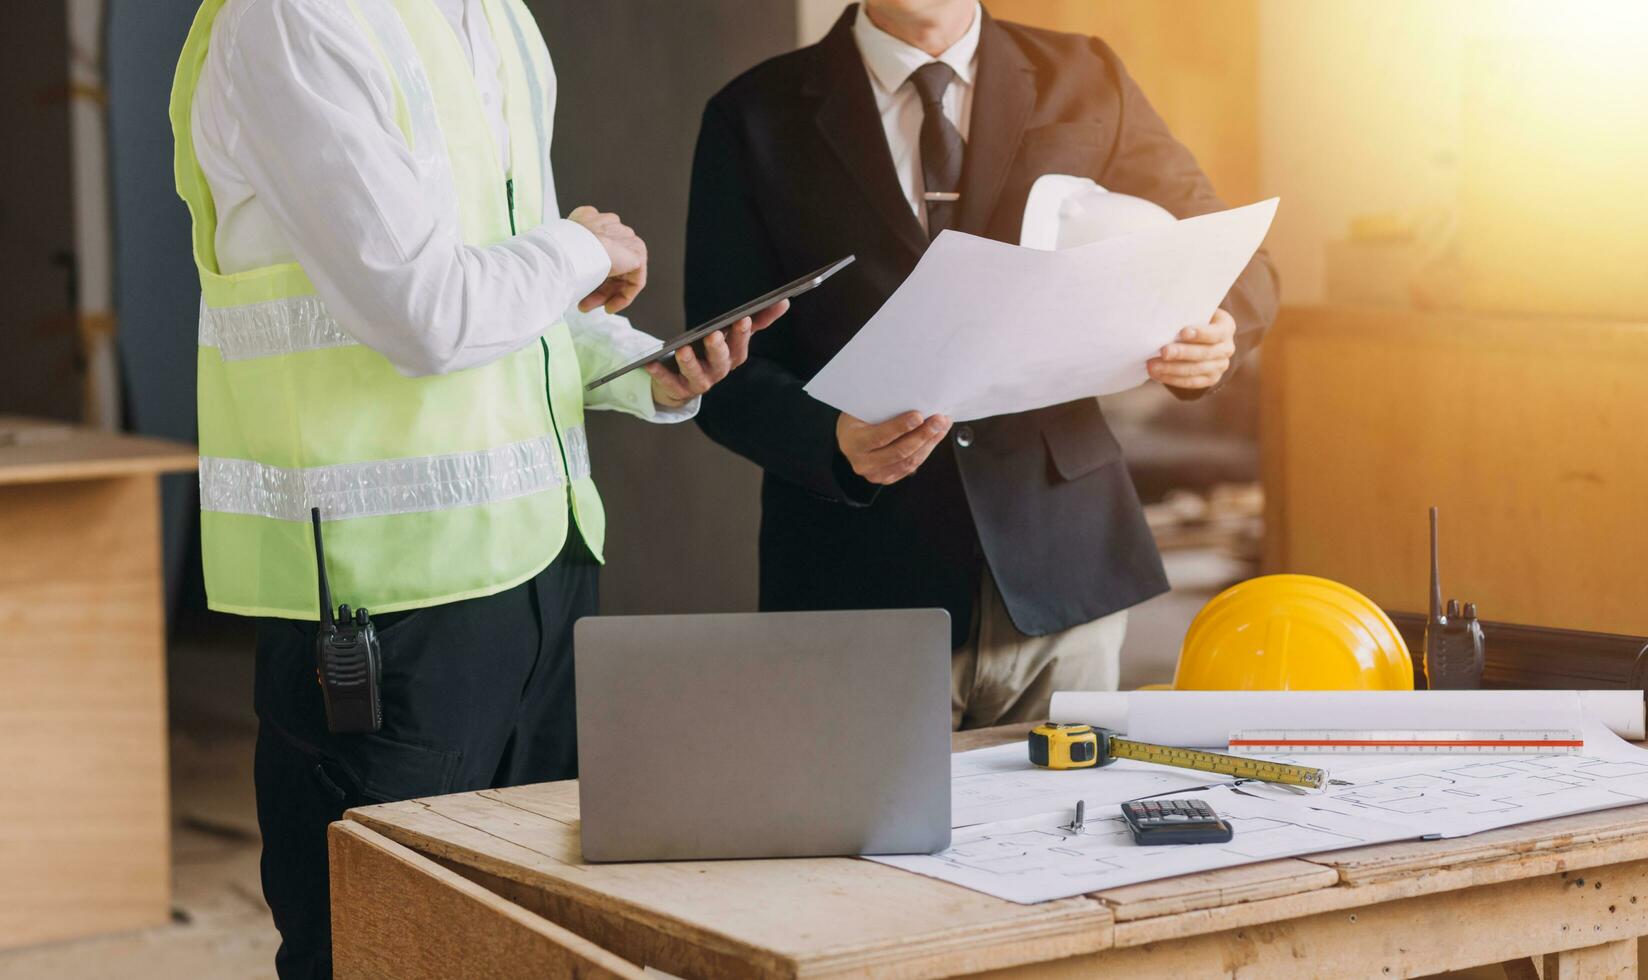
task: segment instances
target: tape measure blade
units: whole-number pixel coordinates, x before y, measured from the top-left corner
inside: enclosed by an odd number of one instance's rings
[[[1315,788],[1325,783],[1326,773],[1321,769],[1276,761],[1142,742],[1127,739],[1111,738],[1111,756],[1222,775],[1238,779],[1249,779]]]

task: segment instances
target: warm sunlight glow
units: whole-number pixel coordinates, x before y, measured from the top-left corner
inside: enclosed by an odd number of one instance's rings
[[[1500,13],[1501,35],[1489,34],[1468,47],[1464,63],[1460,211],[1467,304],[1495,309],[1626,316],[1648,309],[1648,197],[1634,191],[1648,167],[1648,65],[1641,53],[1648,36],[1648,5],[1634,0],[1593,0],[1579,3],[1513,3]]]

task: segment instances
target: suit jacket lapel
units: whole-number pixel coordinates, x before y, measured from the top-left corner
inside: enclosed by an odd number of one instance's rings
[[[859,185],[869,202],[902,242],[919,254],[929,243],[899,183],[868,75],[851,32],[857,10],[856,5],[847,10],[817,48],[813,69],[805,83],[804,94],[821,100],[815,119],[824,139]]]
[[[962,180],[958,230],[984,235],[1036,98],[1035,68],[1006,31],[985,12],[981,26],[978,56],[978,66]]]

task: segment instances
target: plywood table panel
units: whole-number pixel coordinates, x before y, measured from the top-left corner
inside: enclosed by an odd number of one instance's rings
[[[1404,842],[1251,865],[1116,888],[1079,898],[1022,906],[865,861],[836,859],[585,865],[579,861],[577,783],[562,782],[355,809],[345,819],[403,845],[509,902],[634,964],[656,967],[684,977],[1093,977],[1394,977],[1504,963],[1512,976],[1541,967],[1564,976],[1619,976],[1638,938],[1648,934],[1648,806],[1636,806],[1535,823],[1453,840]],[[1027,725],[956,735],[957,751],[1023,739]]]
[[[0,418],[0,781],[0,948],[165,923],[169,918],[170,874],[158,473],[193,468],[195,457],[187,446],[115,436],[13,418]]]
[[[946,976],[1044,959],[1050,951],[1067,956],[1102,949],[1110,944],[1111,913],[1098,901],[1080,897],[1026,907],[870,862],[841,858],[586,865],[581,860],[576,816],[568,813],[576,795],[569,783],[448,796],[352,810],[349,819],[484,883],[511,900],[628,960],[685,976],[737,977],[866,975],[908,977]]]
[[[1634,955],[1637,938],[1648,933],[1648,903],[1630,901],[1648,894],[1648,861],[1612,865],[1600,888],[1565,874],[1518,878],[1480,887],[1438,890],[1412,896],[1395,883],[1363,888],[1340,886],[1249,906],[1263,915],[1250,923],[1209,930],[1203,913],[1163,917],[1149,932],[1117,930],[1115,947],[1095,954],[985,974],[994,980],[1129,976],[1171,978],[1234,977],[1271,979],[1411,977],[1531,958],[1567,958],[1584,977],[1620,977],[1595,965],[1614,963],[1626,948]]]
[[[523,976],[643,979],[642,971],[599,947],[358,824],[340,821],[331,828],[330,883],[334,910],[335,974],[342,980],[356,980],[412,974],[442,976]],[[397,895],[396,903],[380,902],[376,897],[386,893]]]

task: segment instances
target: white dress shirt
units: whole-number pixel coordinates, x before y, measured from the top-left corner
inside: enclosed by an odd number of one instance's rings
[[[451,25],[462,45],[470,63],[485,114],[498,148],[498,157],[507,172],[512,163],[509,130],[504,111],[503,87],[500,75],[501,62],[482,3],[471,0],[434,0],[435,5]]]
[[[394,82],[372,42],[345,5],[331,0],[230,0],[216,20],[191,119],[196,153],[217,206],[217,266],[225,274],[296,260],[302,264],[334,319],[357,340],[379,352],[408,376],[438,374],[483,365],[531,344],[564,315],[585,377],[614,368],[658,346],[657,340],[602,310],[580,315],[575,305],[610,274],[610,261],[596,237],[577,223],[557,218],[492,246],[464,244],[455,203],[414,155],[395,119]],[[436,0],[468,54],[500,160],[499,182],[506,180],[511,159],[498,52],[480,0]],[[671,411],[637,396],[637,386],[608,385],[587,394],[589,408],[614,408],[657,421],[679,421],[694,416],[698,402]],[[546,180],[545,216],[560,214],[552,183]],[[552,77],[545,95],[552,114],[556,89]]]
[[[898,178],[912,209],[924,229],[928,226],[919,146],[924,109],[910,77],[920,67],[938,60],[948,65],[957,75],[943,96],[944,111],[965,142],[968,138],[977,67],[977,53],[982,17],[977,5],[970,28],[958,41],[936,58],[875,26],[861,5],[852,31],[870,78]]]

